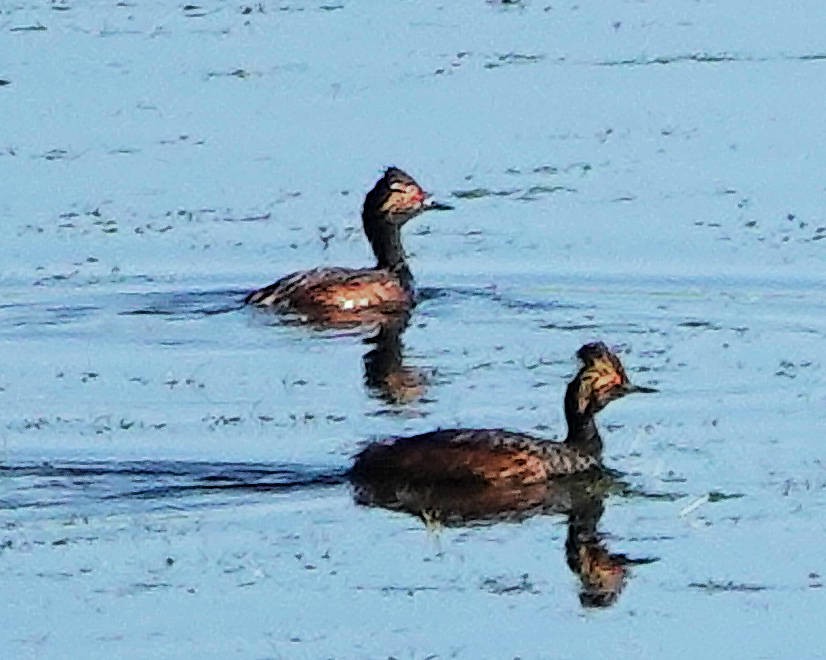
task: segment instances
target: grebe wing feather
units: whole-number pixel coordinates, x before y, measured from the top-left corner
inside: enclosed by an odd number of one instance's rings
[[[397,278],[387,270],[371,268],[355,269],[336,267],[327,267],[292,273],[271,284],[248,295],[245,301],[248,304],[289,308],[330,307],[348,310],[385,305],[406,305],[410,303],[410,295],[403,287]]]

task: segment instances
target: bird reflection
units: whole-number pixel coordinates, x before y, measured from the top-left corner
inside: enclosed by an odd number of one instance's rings
[[[623,484],[607,473],[568,476],[544,483],[517,486],[462,483],[405,483],[389,480],[372,481],[352,478],[353,496],[357,504],[408,513],[418,517],[429,526],[467,527],[505,522],[519,522],[536,515],[547,514],[565,515],[567,519],[567,534],[565,548],[567,565],[580,581],[580,602],[585,607],[606,607],[614,604],[625,586],[628,576],[628,567],[633,564],[649,563],[652,559],[632,559],[624,555],[610,552],[598,525],[604,510],[604,503],[609,493],[622,490]]]
[[[402,335],[409,322],[409,314],[384,315],[378,326],[378,330],[364,342],[373,346],[364,356],[364,381],[369,392],[374,396],[392,404],[407,404],[421,399],[426,389],[427,379],[424,371],[415,367],[404,365]]]
[[[602,534],[598,530],[598,523],[604,510],[604,497],[592,497],[580,499],[568,514],[568,529],[565,547],[567,564],[572,572],[580,578],[580,603],[585,607],[608,607],[616,602],[627,581],[629,565],[650,563],[656,560],[651,558],[643,558],[633,559],[624,554],[609,552]]]

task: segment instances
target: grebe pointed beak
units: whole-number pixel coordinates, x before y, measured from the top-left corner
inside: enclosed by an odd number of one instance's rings
[[[608,403],[624,397],[629,394],[640,393],[654,393],[659,391],[653,388],[634,385],[630,383],[627,383],[622,385],[611,388],[609,391],[605,393],[603,401],[607,404]]]
[[[438,211],[453,210],[454,208],[452,205],[437,201],[428,195],[426,195],[424,200],[422,204],[422,211],[436,210]]]
[[[660,391],[655,388],[648,387],[635,385],[628,383],[624,388],[625,391],[624,394],[639,393],[656,393]]]

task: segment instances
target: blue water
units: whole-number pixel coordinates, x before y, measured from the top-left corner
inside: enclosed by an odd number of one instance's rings
[[[826,7],[814,2],[758,7],[746,2],[627,3],[357,3],[343,0],[329,3],[17,3],[0,13],[0,221],[5,229],[0,274],[0,641],[11,657],[573,657],[820,656],[824,563],[824,360],[824,109]],[[439,525],[402,512],[359,506],[342,476],[355,452],[372,439],[451,426],[503,426],[554,438],[563,433],[562,396],[580,345],[595,339],[616,347],[633,381],[660,391],[614,403],[601,416],[607,464],[623,474],[624,487],[607,492],[597,530],[608,551],[655,562],[629,566],[626,586],[609,608],[582,607],[579,580],[566,563],[567,519],[551,511],[486,525]],[[243,294],[297,268],[371,263],[358,218],[363,195],[387,165],[400,165],[454,212],[421,216],[406,228],[405,241],[422,298],[400,340],[404,367],[421,378],[421,392],[395,403],[364,379],[370,332],[303,329],[242,308]]]

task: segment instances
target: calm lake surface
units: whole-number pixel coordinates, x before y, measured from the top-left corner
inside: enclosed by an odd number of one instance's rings
[[[826,526],[826,299],[826,95],[826,5],[818,2],[429,2],[90,2],[25,0],[0,5],[0,221],[4,230],[0,290],[0,643],[7,657],[481,658],[670,657],[822,657]],[[569,519],[548,512],[485,525],[440,526],[407,514],[358,505],[342,475],[355,452],[373,439],[457,425],[507,427],[553,438],[565,433],[561,399],[580,345],[598,339],[617,349],[633,380],[660,393],[626,398],[600,414],[607,462],[623,479],[602,498],[597,537],[609,552],[633,558],[622,593],[604,607],[587,607],[566,556]],[[372,332],[307,329],[242,307],[244,293],[294,270],[320,265],[368,265],[372,259],[359,222],[363,195],[391,163],[403,168],[454,211],[417,217],[404,234],[422,300],[392,348],[422,384],[413,397],[395,401],[368,382]]]

